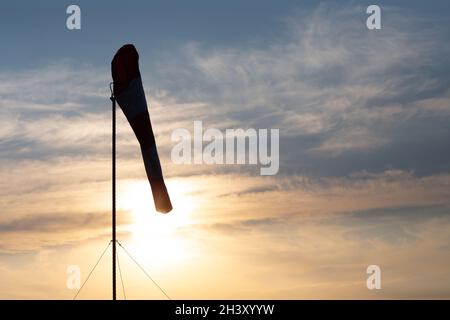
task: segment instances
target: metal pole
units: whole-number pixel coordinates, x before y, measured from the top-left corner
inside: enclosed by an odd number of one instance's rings
[[[110,98],[112,102],[112,246],[112,290],[113,300],[116,300],[116,101],[113,92]]]

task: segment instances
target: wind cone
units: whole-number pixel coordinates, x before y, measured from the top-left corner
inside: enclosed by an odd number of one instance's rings
[[[128,44],[121,47],[115,55],[111,63],[113,83],[113,92],[115,98],[131,126],[139,142],[144,162],[146,173],[152,190],[156,211],[163,213],[169,213],[172,209],[171,202],[165,185],[149,115],[138,63],[139,57],[137,50],[132,44]]]

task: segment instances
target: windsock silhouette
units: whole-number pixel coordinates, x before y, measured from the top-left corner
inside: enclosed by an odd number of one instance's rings
[[[135,47],[131,43],[121,47],[115,55],[111,63],[113,83],[113,92],[115,98],[131,126],[139,142],[144,162],[146,173],[152,190],[156,211],[163,213],[169,213],[172,209],[172,205],[165,184],[162,172],[150,119],[138,64],[139,56]]]

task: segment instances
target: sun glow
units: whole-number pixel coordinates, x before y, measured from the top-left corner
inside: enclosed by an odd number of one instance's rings
[[[130,212],[132,221],[127,227],[127,231],[131,231],[132,236],[128,245],[141,259],[152,260],[157,259],[160,266],[170,263],[179,262],[190,257],[193,249],[189,246],[188,240],[182,238],[178,232],[180,228],[189,226],[192,222],[190,218],[191,214],[195,208],[195,200],[187,194],[192,190],[192,186],[187,182],[179,180],[170,180],[166,181],[167,187],[171,200],[174,209],[168,214],[162,214],[155,211],[151,190],[148,181],[144,180],[127,180],[124,185],[123,190],[119,194],[118,209],[125,211]]]

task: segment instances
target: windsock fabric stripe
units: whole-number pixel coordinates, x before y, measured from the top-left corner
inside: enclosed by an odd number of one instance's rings
[[[133,45],[125,45],[119,49],[112,61],[112,74],[114,83],[113,88],[115,98],[131,126],[139,142],[144,163],[146,173],[151,187],[156,210],[165,214],[173,209],[164,181],[154,135],[153,132],[142,82],[139,70],[138,63],[139,55]]]

